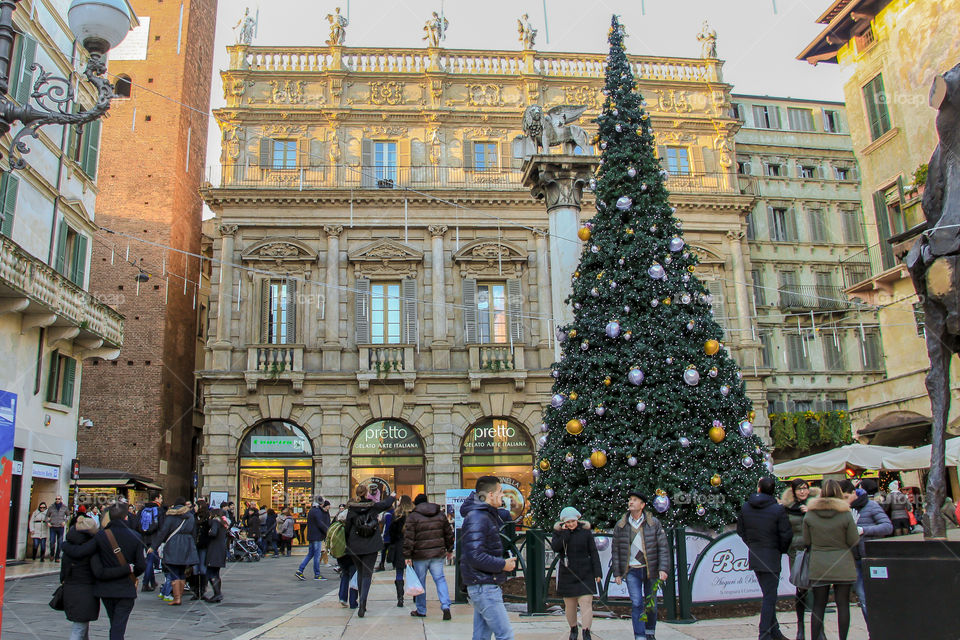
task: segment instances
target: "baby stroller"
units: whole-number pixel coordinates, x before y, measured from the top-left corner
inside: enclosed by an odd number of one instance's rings
[[[245,533],[239,527],[234,527],[230,529],[229,558],[233,561],[237,561],[256,562],[260,560],[260,552],[255,540],[248,538]]]

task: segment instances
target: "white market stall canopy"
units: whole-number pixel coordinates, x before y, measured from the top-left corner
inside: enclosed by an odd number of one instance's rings
[[[785,462],[775,465],[774,470],[775,474],[780,477],[787,477],[822,474],[843,473],[847,465],[862,469],[887,469],[883,462],[896,454],[908,453],[913,452],[896,447],[890,447],[875,445],[851,444],[817,454]],[[927,457],[927,466],[929,466],[929,447]]]
[[[929,468],[931,461],[931,444],[914,449],[902,450],[897,454],[886,458],[884,462],[884,469],[891,471],[903,471]],[[953,438],[946,441],[946,467],[960,466],[960,438]]]

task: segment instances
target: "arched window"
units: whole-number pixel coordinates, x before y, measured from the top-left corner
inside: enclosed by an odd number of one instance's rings
[[[407,495],[412,498],[425,491],[425,472],[424,445],[415,428],[405,423],[394,420],[383,420],[369,424],[357,433],[351,447],[351,498],[356,485],[363,483],[375,487],[373,498],[378,499],[394,491],[400,496]]]
[[[527,430],[522,426],[506,419],[496,418],[486,418],[469,428],[464,436],[461,447],[462,488],[473,489],[481,476],[492,475],[499,477],[504,491],[504,506],[509,509],[514,520],[521,518],[527,509],[527,502],[533,478],[532,473],[534,458],[533,444]]]
[[[256,425],[247,432],[241,443],[239,454],[238,494],[240,503],[254,502],[278,510],[285,506],[290,506],[305,517],[312,498],[314,485],[313,448],[309,438],[301,428],[290,422],[279,420],[269,420]]]
[[[127,74],[122,74],[117,77],[115,84],[114,92],[118,98],[130,98],[132,89],[132,80]]]

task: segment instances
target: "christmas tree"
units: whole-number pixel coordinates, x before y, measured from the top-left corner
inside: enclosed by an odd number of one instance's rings
[[[534,520],[541,526],[550,526],[564,506],[574,505],[597,527],[611,528],[623,514],[629,489],[646,492],[664,525],[716,528],[736,520],[740,505],[765,472],[764,443],[753,433],[751,405],[738,367],[722,346],[723,330],[712,316],[712,297],[696,276],[697,256],[686,245],[665,185],[666,174],[656,156],[652,126],[623,47],[624,32],[615,15],[611,25],[603,111],[596,121],[602,158],[593,186],[596,196],[596,214],[578,233],[585,247],[572,283],[573,323],[557,330],[564,354],[554,366],[553,396],[544,416],[532,496]]]

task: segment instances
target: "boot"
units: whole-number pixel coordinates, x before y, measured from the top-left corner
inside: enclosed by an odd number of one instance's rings
[[[569,638],[569,640],[578,640],[579,635],[578,632],[578,627],[573,625],[570,629]]]
[[[192,575],[189,581],[191,596],[189,600],[193,601],[201,599],[201,592],[200,587],[201,575]]]
[[[213,596],[209,598],[204,598],[207,602],[214,603],[220,603],[223,599],[221,591],[221,580],[219,576],[209,578],[209,582],[213,591]]]
[[[177,606],[182,604],[182,596],[184,591],[185,581],[183,580],[173,580],[171,585],[172,589],[172,594],[173,600],[169,604],[172,606]]]
[[[404,580],[395,580],[396,593],[397,597],[397,607],[400,608],[404,606]]]
[[[583,640],[592,640],[591,630],[586,628],[584,628],[582,632],[582,634]]]
[[[205,594],[209,580],[205,574],[201,574],[199,577],[199,598],[203,601],[205,598]]]

